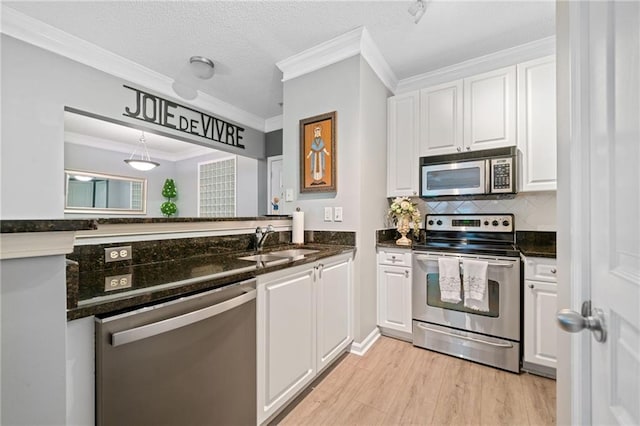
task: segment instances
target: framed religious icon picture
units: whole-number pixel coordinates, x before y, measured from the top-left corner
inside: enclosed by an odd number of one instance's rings
[[[300,193],[317,192],[337,192],[336,167],[337,160],[336,139],[336,111],[300,120]]]

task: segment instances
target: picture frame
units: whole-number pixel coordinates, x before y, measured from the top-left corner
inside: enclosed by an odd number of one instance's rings
[[[337,192],[337,140],[336,127],[337,115],[335,111],[300,120],[300,193]]]

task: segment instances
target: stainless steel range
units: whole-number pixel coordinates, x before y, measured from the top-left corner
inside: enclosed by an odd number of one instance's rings
[[[412,295],[413,320],[413,345],[425,348],[515,372],[520,371],[520,256],[515,244],[514,217],[510,214],[470,214],[466,215],[427,215],[425,219],[426,243],[413,246],[413,272]]]

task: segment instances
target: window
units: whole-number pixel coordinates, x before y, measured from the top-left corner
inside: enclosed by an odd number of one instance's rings
[[[236,215],[236,156],[200,163],[198,165],[198,208],[200,217],[232,217]]]

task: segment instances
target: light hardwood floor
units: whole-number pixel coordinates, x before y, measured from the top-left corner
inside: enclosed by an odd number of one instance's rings
[[[543,425],[555,425],[555,381],[525,373],[517,375],[434,352],[414,347],[409,343],[382,336],[363,358],[349,353],[305,395],[295,406],[275,420],[274,424],[285,425]]]

